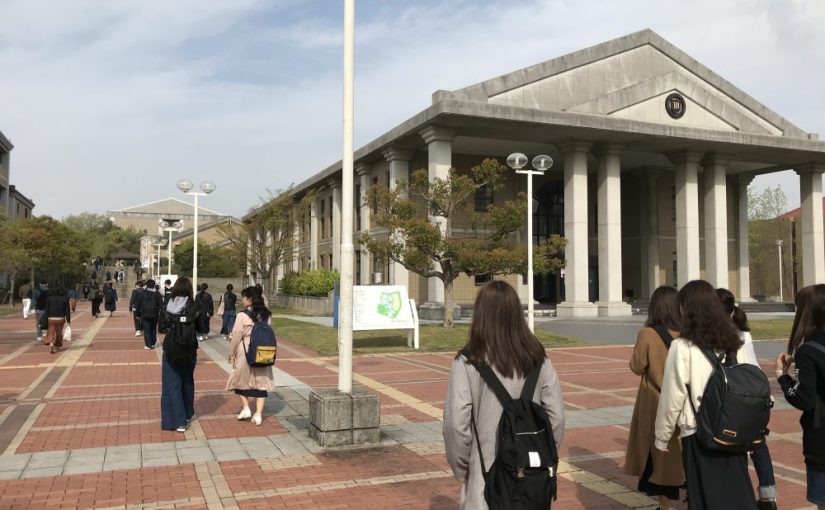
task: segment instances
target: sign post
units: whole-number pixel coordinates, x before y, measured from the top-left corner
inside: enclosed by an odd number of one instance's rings
[[[419,322],[414,300],[407,298],[407,286],[384,286],[370,285],[370,286],[353,286],[353,301],[352,318],[353,330],[361,331],[374,330],[408,330],[408,346],[419,349]]]

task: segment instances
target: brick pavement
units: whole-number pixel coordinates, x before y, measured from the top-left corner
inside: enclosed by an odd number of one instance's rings
[[[133,336],[129,314],[120,311],[112,318],[92,320],[83,302],[73,322],[74,342],[63,352],[50,356],[47,348],[34,342],[34,321],[15,317],[0,318],[0,508],[400,508],[457,509],[459,487],[445,461],[440,422],[452,353],[398,353],[354,357],[355,381],[381,398],[382,444],[366,448],[321,449],[307,438],[307,399],[312,387],[334,387],[337,383],[337,358],[316,356],[283,338],[276,377],[278,388],[268,400],[264,423],[260,428],[233,418],[239,407],[235,396],[225,392],[227,343],[216,338],[202,344],[196,373],[196,418],[185,434],[159,430],[160,351],[144,351],[142,339]],[[559,499],[553,508],[568,509],[656,508],[653,501],[634,492],[635,480],[620,473],[638,379],[627,368],[630,346],[558,348],[549,353],[561,376],[567,407],[567,430],[561,453]],[[798,413],[781,404],[774,413],[770,443],[778,479],[781,508],[811,508],[806,502]]]

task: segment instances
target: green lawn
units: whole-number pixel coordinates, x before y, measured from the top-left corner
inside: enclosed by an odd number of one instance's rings
[[[7,305],[3,305],[0,309],[0,316],[5,316],[12,315],[16,313],[20,313],[22,317],[22,308],[16,305],[12,308]]]
[[[337,329],[281,317],[273,317],[276,335],[308,348],[320,355],[337,355]],[[402,330],[383,330],[354,332],[354,353],[407,352],[411,350],[407,345],[407,332]],[[420,351],[457,351],[466,344],[468,332],[468,325],[456,325],[447,330],[439,325],[421,325],[420,330]],[[538,338],[547,347],[567,346],[581,344],[582,342],[570,338],[539,331]]]
[[[788,340],[793,321],[792,319],[776,319],[774,320],[753,320],[748,322],[751,328],[751,334],[754,340],[768,340],[779,339]]]

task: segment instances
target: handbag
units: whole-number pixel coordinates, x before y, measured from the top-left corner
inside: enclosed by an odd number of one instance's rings
[[[220,302],[217,313],[217,315],[222,316],[224,313],[224,302],[222,297]]]
[[[63,340],[66,341],[71,342],[72,340],[72,332],[70,324],[66,324],[63,331]]]

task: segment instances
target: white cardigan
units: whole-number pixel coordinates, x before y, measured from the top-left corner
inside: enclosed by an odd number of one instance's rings
[[[696,433],[696,421],[688,397],[687,385],[690,385],[690,395],[693,400],[693,404],[698,410],[707,383],[713,371],[713,366],[700,349],[687,339],[679,338],[672,342],[667,356],[655,424],[655,447],[661,450],[666,449],[676,426],[680,429],[680,439]],[[746,361],[748,357],[742,346],[737,353],[737,360]]]

